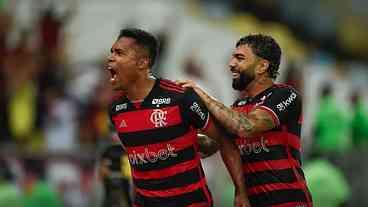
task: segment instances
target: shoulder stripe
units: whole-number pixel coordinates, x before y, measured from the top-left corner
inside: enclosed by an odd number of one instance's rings
[[[163,85],[174,88],[181,90],[185,90],[186,89],[181,86],[175,83],[171,82],[169,82],[161,81],[160,84]]]
[[[160,87],[167,90],[172,91],[174,91],[180,93],[184,93],[184,90],[171,87],[160,84]]]

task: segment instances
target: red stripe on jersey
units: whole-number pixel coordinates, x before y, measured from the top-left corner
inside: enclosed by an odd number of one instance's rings
[[[188,171],[192,169],[200,166],[200,160],[198,156],[196,157],[198,158],[189,161],[183,162],[179,164],[163,169],[159,170],[142,171],[138,171],[132,168],[132,176],[137,179],[160,179],[171,176]]]
[[[297,136],[290,133],[288,133],[288,145],[298,150],[301,148],[300,138]]]
[[[295,189],[303,189],[303,184],[300,182],[295,182],[293,183],[276,183],[260,185],[249,188],[247,192],[248,192],[248,195],[252,195],[260,193],[270,192],[278,190]]]
[[[296,207],[300,206],[301,207],[312,207],[312,205],[304,202],[288,202],[290,203],[286,203],[275,205],[269,206],[272,207]]]
[[[210,204],[206,202],[201,202],[199,203],[195,203],[188,206],[186,207],[210,207]]]
[[[200,188],[206,185],[206,183],[205,179],[201,179],[199,182],[182,187],[175,188],[163,190],[156,190],[156,191],[140,189],[141,188],[135,188],[136,191],[142,195],[148,197],[168,197],[175,196],[191,192]]]
[[[165,86],[161,84],[160,83],[160,87],[167,90],[172,91],[174,91],[180,93],[184,93],[184,90],[173,88],[174,87]]]
[[[192,130],[190,131],[184,135],[176,138],[172,140],[165,142],[161,142],[153,144],[140,146],[134,147],[127,147],[127,152],[130,153],[145,153],[145,149],[146,151],[147,149],[151,152],[159,153],[157,152],[168,147],[166,146],[169,145],[177,151],[179,151],[192,145],[196,143],[197,136],[196,131]]]
[[[243,165],[243,172],[246,173],[251,173],[269,170],[280,170],[289,168],[294,167],[299,167],[299,162],[292,161],[288,159],[284,159],[280,160],[273,160],[258,162],[252,163],[248,163],[245,165]]]
[[[115,124],[115,127],[118,132],[123,133],[133,132],[140,131],[148,130],[158,128],[173,126],[179,124],[182,120],[179,106],[177,105],[175,106],[168,107],[157,109],[143,109],[138,111],[134,111],[122,113],[118,114],[112,118]]]
[[[260,105],[262,106],[258,106],[257,108],[260,108],[266,111],[271,115],[274,122],[276,126],[279,126],[280,125],[280,121],[277,115],[273,110],[268,107],[264,106]]]

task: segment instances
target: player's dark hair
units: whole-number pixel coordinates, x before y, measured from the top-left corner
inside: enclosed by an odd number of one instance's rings
[[[126,28],[121,30],[119,35],[118,38],[119,39],[123,37],[127,37],[135,39],[136,43],[147,51],[149,56],[149,65],[151,69],[155,63],[156,57],[158,54],[159,43],[155,36],[152,34],[146,31],[140,29],[134,28]]]
[[[275,39],[270,36],[261,34],[251,34],[253,35],[248,35],[243,37],[236,43],[236,47],[238,47],[242,45],[247,45],[251,48],[253,53],[259,57],[265,59],[270,62],[270,64],[268,68],[268,72],[271,78],[275,79],[279,73],[278,71],[280,63],[281,57],[281,49],[279,45],[275,40]]]

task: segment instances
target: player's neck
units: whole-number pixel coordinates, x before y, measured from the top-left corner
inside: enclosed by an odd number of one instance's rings
[[[127,96],[130,101],[133,101],[144,100],[145,97],[149,94],[153,87],[155,83],[156,79],[155,77],[148,75],[150,76],[145,76],[136,80],[131,86],[127,92]]]
[[[254,97],[259,94],[273,85],[273,80],[270,78],[260,78],[259,80],[255,80],[250,83],[247,87],[245,91],[246,96],[250,97]]]

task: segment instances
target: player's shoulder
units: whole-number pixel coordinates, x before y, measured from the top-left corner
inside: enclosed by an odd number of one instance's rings
[[[185,88],[184,88],[173,81],[168,79],[159,79],[159,86],[161,90],[171,93],[176,94],[184,94],[185,92]]]
[[[279,95],[283,94],[287,95],[294,94],[297,96],[299,96],[299,92],[292,86],[287,84],[274,84],[272,87],[271,93],[272,92],[275,96],[276,94]]]

